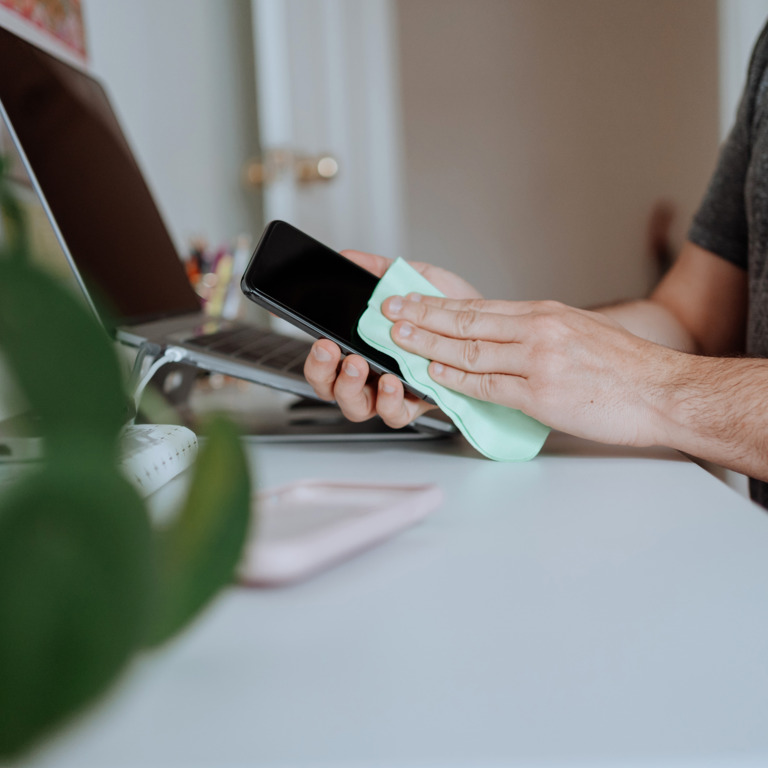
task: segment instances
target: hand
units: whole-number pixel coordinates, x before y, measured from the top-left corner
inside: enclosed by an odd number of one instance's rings
[[[359,355],[350,355],[345,358],[340,369],[341,351],[337,345],[325,338],[314,343],[311,351],[305,362],[304,371],[305,376],[319,397],[325,400],[336,401],[346,418],[354,422],[364,421],[378,414],[390,427],[399,428],[405,426],[424,413],[434,407],[417,398],[405,394],[402,383],[395,375],[385,374],[377,380],[371,376],[367,362]],[[446,295],[456,298],[479,299],[480,295],[472,286],[461,278],[446,270],[425,263],[411,262],[412,266]],[[379,277],[385,273],[392,261],[383,257],[356,251],[341,251],[344,256]]]
[[[634,336],[613,320],[597,313],[576,309],[554,302],[522,302],[442,299],[414,296],[388,298],[381,309],[393,322],[392,339],[404,349],[432,360],[428,371],[435,382],[473,397],[516,408],[552,427],[587,438],[614,444],[650,445],[665,443],[660,405],[671,380],[668,373],[680,368],[681,359],[691,357]]]

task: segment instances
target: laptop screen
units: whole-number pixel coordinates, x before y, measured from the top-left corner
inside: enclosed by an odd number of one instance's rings
[[[121,325],[198,311],[200,307],[172,241],[101,85],[95,80],[0,27],[0,99],[74,263],[94,304],[99,308],[102,319],[112,318]]]

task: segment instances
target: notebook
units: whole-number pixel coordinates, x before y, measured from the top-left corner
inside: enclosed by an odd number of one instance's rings
[[[204,314],[103,86],[90,74],[46,52],[0,26],[0,111],[77,281],[93,311],[116,340],[136,348],[147,342],[180,351],[182,362],[204,370],[225,374],[312,399],[317,398],[303,375],[303,364],[312,342],[231,320],[215,320]],[[444,431],[442,421],[421,420],[426,431]]]

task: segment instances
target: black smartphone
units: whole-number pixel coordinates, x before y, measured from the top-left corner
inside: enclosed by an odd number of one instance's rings
[[[336,343],[344,353],[361,355],[375,373],[392,373],[402,380],[407,391],[425,400],[424,394],[414,390],[404,381],[396,360],[366,344],[357,332],[357,324],[378,281],[376,276],[286,222],[273,220],[266,228],[259,241],[241,280],[241,289],[248,298],[316,338],[327,338]]]

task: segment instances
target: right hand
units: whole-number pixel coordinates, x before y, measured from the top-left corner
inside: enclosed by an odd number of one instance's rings
[[[388,426],[395,428],[404,427],[434,406],[405,393],[401,380],[392,374],[384,374],[377,380],[370,372],[367,362],[360,355],[347,355],[340,368],[341,350],[335,343],[327,339],[315,341],[305,362],[304,375],[321,400],[336,401],[345,417],[351,421],[362,422],[378,414]],[[448,297],[458,299],[473,299],[482,298],[481,294],[465,280],[442,268],[419,262],[410,262],[411,266]],[[346,249],[341,254],[378,277],[382,277],[393,261],[384,257]]]

